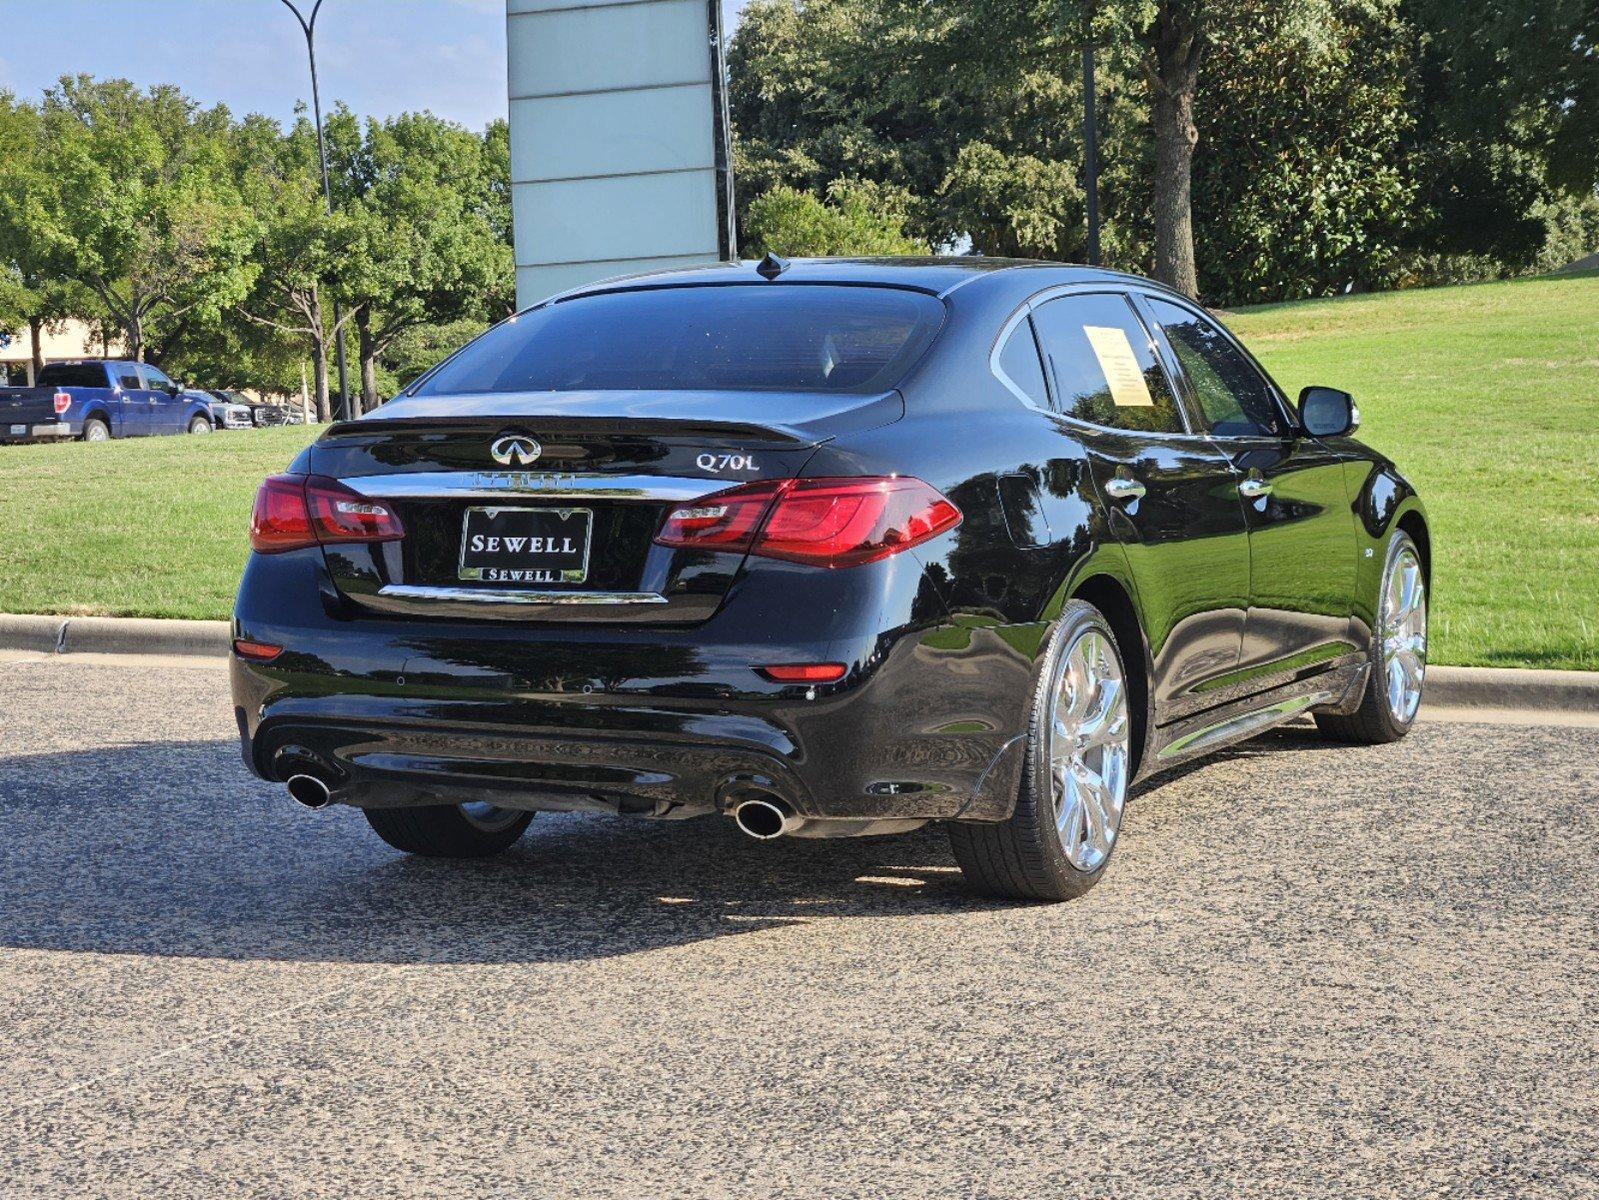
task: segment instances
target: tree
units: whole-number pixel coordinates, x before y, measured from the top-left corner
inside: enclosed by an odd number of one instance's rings
[[[235,309],[248,322],[304,344],[311,353],[316,411],[321,422],[331,420],[328,363],[333,342],[354,314],[347,310],[337,326],[331,320],[326,304],[336,268],[342,267],[359,238],[353,222],[343,213],[328,214],[314,169],[315,133],[304,117],[271,157],[261,162],[261,185],[254,198],[262,217],[249,255],[256,268],[252,285]]]
[[[1229,37],[1213,46],[1199,90],[1199,127],[1204,151],[1195,160],[1193,193],[1198,231],[1197,263],[1207,296],[1229,305],[1390,286],[1402,270],[1404,226],[1412,213],[1415,188],[1399,149],[1414,120],[1404,102],[1409,80],[1411,33],[1397,14],[1397,0],[1331,0],[1315,18],[1285,23],[1275,0],[1234,0]]]
[[[905,235],[903,228],[909,198],[905,193],[863,183],[839,180],[828,186],[829,203],[783,184],[773,188],[750,204],[744,234],[749,254],[761,255],[769,252],[784,256],[854,256],[927,254],[928,246]]]
[[[1415,31],[1415,69],[1407,105],[1416,121],[1400,152],[1416,182],[1419,203],[1408,241],[1417,253],[1486,257],[1514,269],[1532,263],[1557,226],[1558,197],[1581,203],[1599,185],[1599,5],[1590,0],[1402,0],[1401,13]]]
[[[97,81],[67,76],[44,96],[40,144],[47,169],[40,182],[39,223],[31,231],[55,275],[79,284],[94,296],[104,316],[119,328],[132,357],[143,359],[151,323],[191,315],[210,321],[245,293],[253,270],[245,257],[252,240],[253,217],[242,205],[226,173],[224,134],[231,120],[225,107],[202,110],[173,86],[159,85],[144,93],[125,80]]]
[[[88,307],[80,290],[54,273],[47,246],[37,232],[57,219],[51,211],[46,162],[42,152],[42,123],[37,107],[18,102],[11,93],[0,91],[0,144],[10,148],[0,162],[0,327],[8,332],[26,325],[29,331],[34,378],[42,367],[42,334],[46,328],[63,319],[85,312]]]
[[[333,164],[339,178],[337,205],[357,235],[350,255],[341,262],[339,285],[349,307],[357,335],[362,407],[369,409],[381,402],[378,387],[379,360],[396,339],[418,326],[470,319],[481,321],[510,312],[514,287],[512,256],[499,223],[490,150],[486,140],[430,114],[407,114],[357,130],[348,114],[341,112],[328,124]]]

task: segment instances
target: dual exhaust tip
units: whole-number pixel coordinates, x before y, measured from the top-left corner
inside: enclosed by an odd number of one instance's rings
[[[734,808],[732,814],[737,825],[747,835],[757,840],[775,840],[798,830],[805,823],[783,802],[762,797],[744,800]],[[309,809],[318,810],[327,807],[333,800],[332,789],[326,780],[317,775],[302,771],[287,776],[285,784],[291,798]]]

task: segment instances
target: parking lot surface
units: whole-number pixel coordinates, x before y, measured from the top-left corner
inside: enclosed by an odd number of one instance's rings
[[[720,819],[673,824],[543,815],[503,859],[465,865],[408,860],[380,843],[352,809],[309,814],[241,767],[220,667],[12,656],[0,664],[0,1186],[4,1196],[849,1197],[1599,1196],[1599,729],[1427,722],[1395,748],[1328,747],[1298,725],[1140,791],[1107,880],[1087,897],[1059,907],[992,903],[965,890],[940,831],[870,841],[752,843]]]

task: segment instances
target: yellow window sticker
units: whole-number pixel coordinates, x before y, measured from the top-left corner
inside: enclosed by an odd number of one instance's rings
[[[1114,405],[1125,407],[1154,407],[1154,402],[1143,373],[1126,332],[1118,327],[1085,326],[1084,330],[1109,385]]]

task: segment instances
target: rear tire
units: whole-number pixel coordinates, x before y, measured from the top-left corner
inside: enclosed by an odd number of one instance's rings
[[[518,841],[533,819],[534,813],[488,808],[489,817],[476,817],[456,804],[421,807],[362,810],[370,825],[383,840],[396,849],[419,856],[460,859],[488,857],[503,852]]]
[[[95,417],[90,417],[83,422],[82,439],[87,442],[100,442],[110,440],[111,435],[109,427],[105,421]]]
[[[1027,756],[1015,810],[1005,823],[948,825],[953,852],[967,880],[983,892],[1003,898],[1060,901],[1080,896],[1099,882],[1114,852],[1133,762],[1127,673],[1114,632],[1099,610],[1084,601],[1069,601],[1054,631],[1034,693],[1027,731]]]
[[[1316,713],[1315,720],[1321,734],[1328,740],[1350,744],[1390,744],[1408,735],[1420,704],[1425,672],[1427,616],[1425,576],[1415,542],[1404,532],[1396,532],[1390,541],[1375,609],[1377,616],[1371,647],[1371,666],[1359,707],[1350,715]]]

